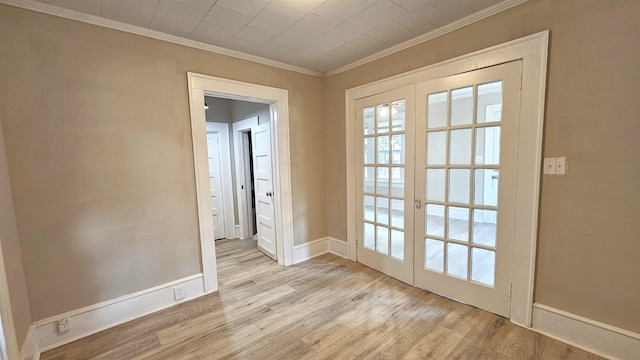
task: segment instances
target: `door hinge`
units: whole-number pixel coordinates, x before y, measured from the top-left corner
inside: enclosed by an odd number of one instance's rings
[[[508,292],[510,299],[512,296],[512,283],[510,283],[509,286],[509,292]]]
[[[521,73],[520,76],[520,87],[519,85],[520,91],[522,91],[523,77],[523,73]]]
[[[355,246],[357,249],[358,245],[358,240],[356,237],[355,242]]]

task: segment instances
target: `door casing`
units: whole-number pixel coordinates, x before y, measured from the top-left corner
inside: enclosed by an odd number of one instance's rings
[[[206,122],[207,134],[217,133],[219,141],[218,151],[221,173],[231,174],[231,161],[229,141],[229,124],[216,122]],[[230,176],[221,176],[222,189],[221,187],[223,203],[223,220],[225,228],[224,238],[233,238],[237,237],[235,230],[235,225],[234,214],[235,210],[232,193],[233,193],[232,180]],[[215,235],[216,239],[221,236]]]
[[[534,278],[542,152],[542,144],[549,31],[538,33],[409,72],[347,90],[345,96],[346,164],[347,212],[347,238],[349,259],[356,261],[357,245],[356,187],[356,158],[358,142],[356,123],[356,99],[362,98],[421,82],[514,61],[521,60],[523,65],[518,152],[516,206],[514,239],[512,255],[512,280],[513,284],[511,301],[510,320],[522,326],[531,327],[532,321]]]
[[[269,104],[271,113],[272,155],[272,164],[273,172],[277,252],[278,262],[282,265],[287,266],[293,264],[293,215],[290,160],[288,90],[281,89],[189,72],[187,76],[188,82],[195,180],[196,200],[201,250],[201,264],[206,294],[218,290],[218,280],[210,197],[204,102],[204,95],[215,97]]]
[[[258,125],[259,118],[256,116],[232,123],[233,131],[235,159],[236,183],[237,183],[236,192],[238,207],[238,214],[239,236],[242,238],[250,238],[255,232],[252,219],[252,210],[249,204],[251,204],[251,189],[249,185],[251,181],[246,164],[246,160],[249,156],[246,146],[244,137],[250,132],[252,127]]]

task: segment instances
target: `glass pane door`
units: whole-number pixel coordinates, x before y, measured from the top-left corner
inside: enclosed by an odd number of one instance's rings
[[[519,104],[519,81],[520,63],[516,62],[422,83],[417,85],[416,154],[416,198],[424,204],[423,211],[416,211],[416,247],[415,281],[417,286],[460,300],[504,316],[509,314],[509,265],[513,227],[516,145]]]
[[[358,261],[387,274],[409,283],[413,283],[413,177],[413,141],[411,134],[407,134],[407,124],[413,125],[413,120],[415,104],[413,100],[415,87],[404,88],[358,100],[356,104],[358,113],[357,124],[362,151],[358,157],[360,183],[358,187],[358,217],[360,224],[358,232]]]

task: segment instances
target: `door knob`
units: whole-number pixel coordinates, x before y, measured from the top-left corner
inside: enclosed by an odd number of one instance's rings
[[[272,197],[273,193],[271,192],[266,192],[266,196],[271,197]]]

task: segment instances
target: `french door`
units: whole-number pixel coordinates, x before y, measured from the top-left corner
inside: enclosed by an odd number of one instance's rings
[[[358,159],[360,184],[358,198],[360,229],[358,235],[358,261],[411,284],[473,305],[503,316],[509,316],[510,300],[509,293],[515,206],[516,166],[521,62],[514,62],[425,82],[356,101],[358,120],[362,127],[361,135],[363,151]],[[401,126],[394,123],[393,115],[399,118],[400,112],[392,107],[401,102],[404,107]],[[404,268],[408,263],[413,267],[409,270]]]
[[[415,88],[411,86],[383,93],[355,101],[358,111],[357,120],[360,125],[360,141],[363,150],[357,153],[357,161],[360,165],[356,171],[359,182],[357,186],[358,198],[358,218],[360,222],[358,229],[357,238],[363,240],[358,243],[358,261],[364,264],[407,283],[413,284],[413,193],[414,139],[412,131],[415,108]]]

